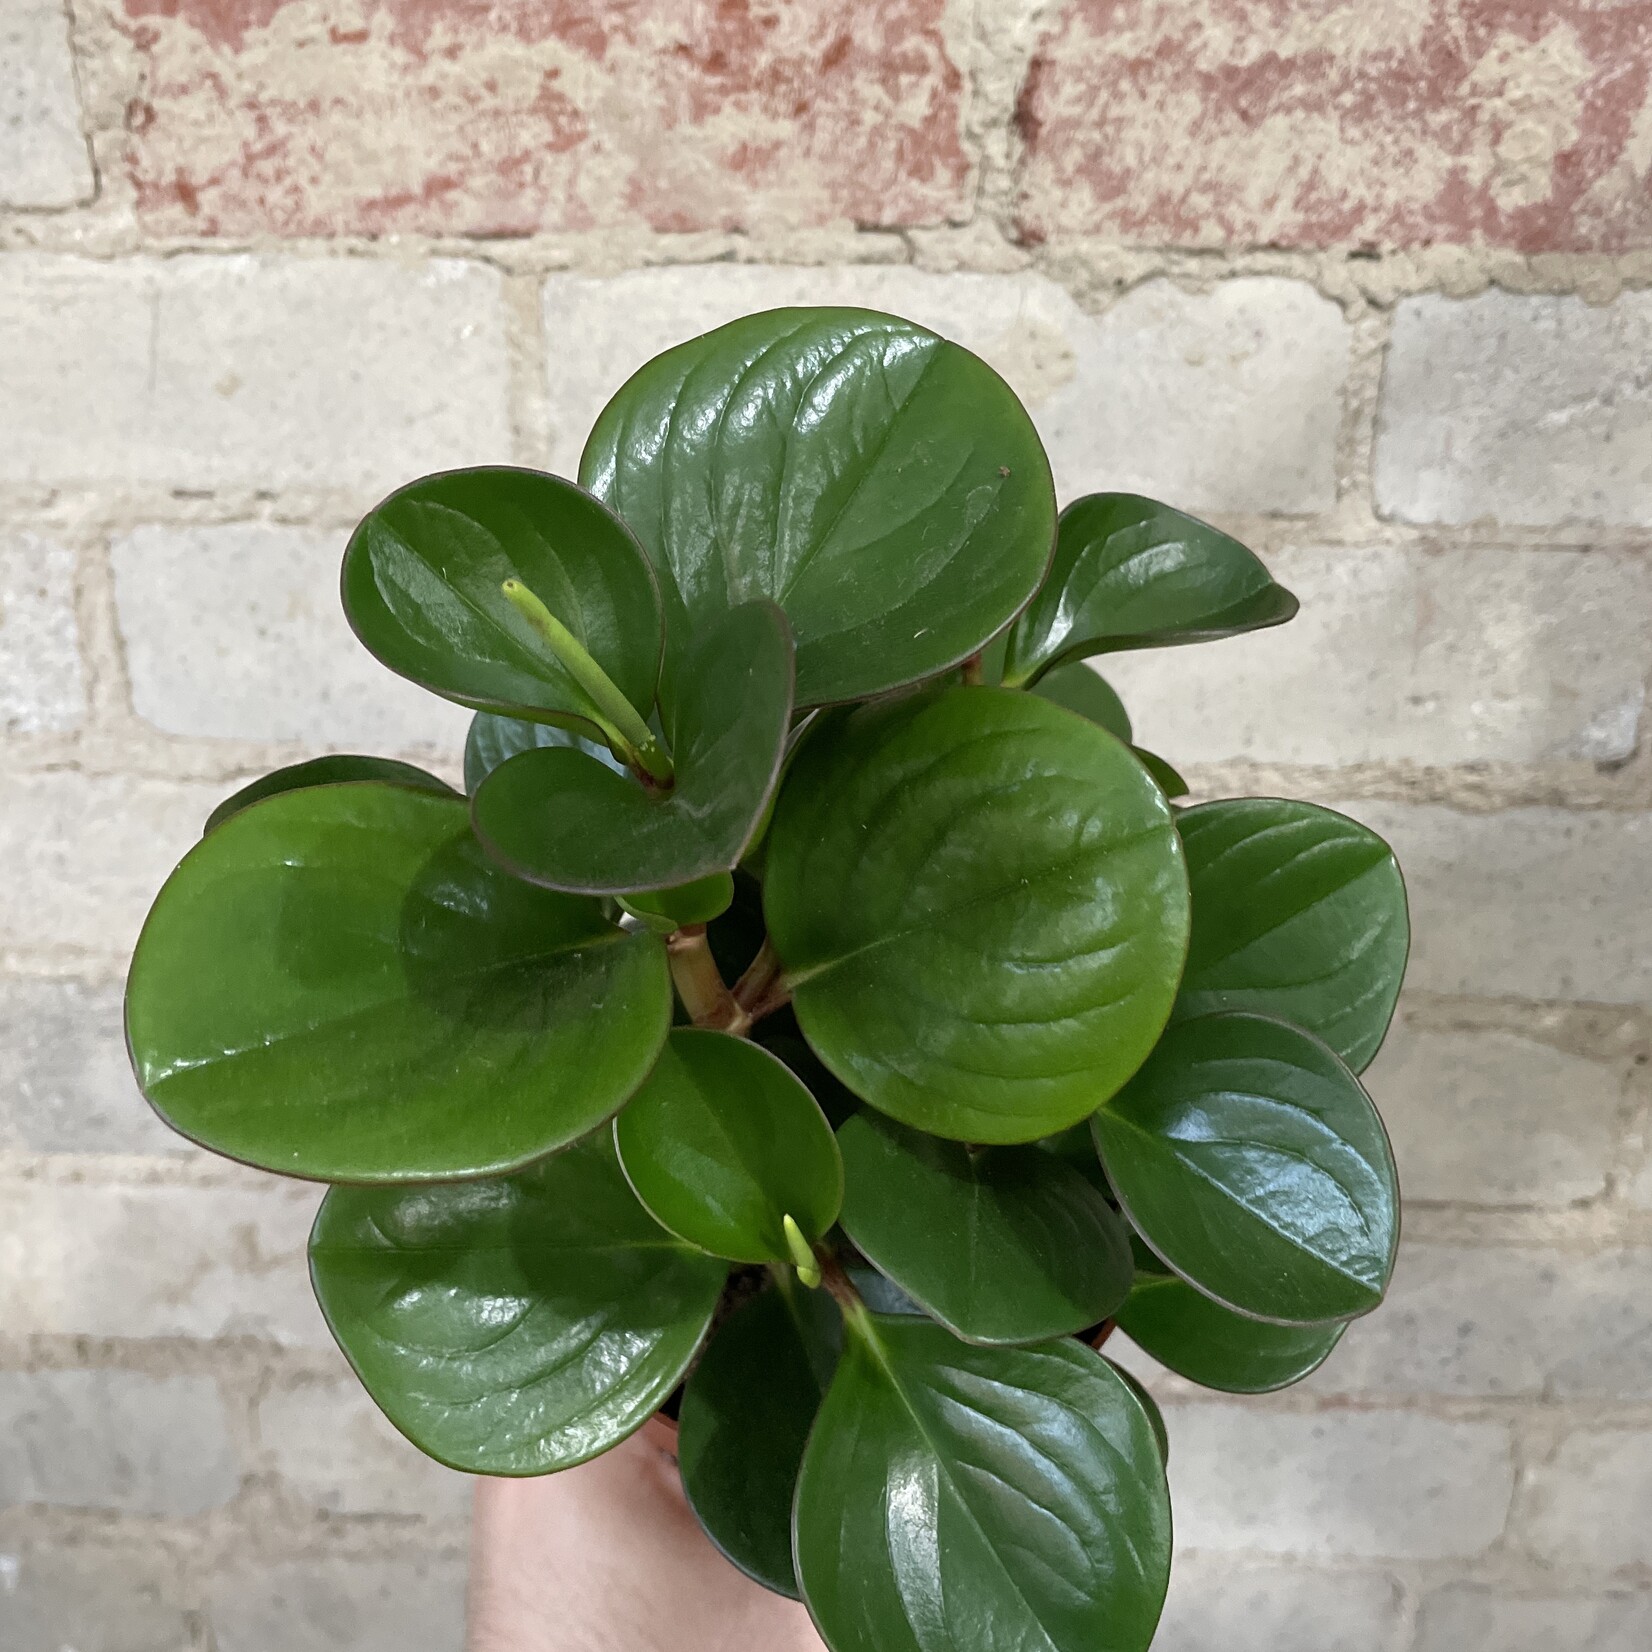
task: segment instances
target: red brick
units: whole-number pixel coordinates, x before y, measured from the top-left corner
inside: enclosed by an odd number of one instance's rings
[[[293,0],[119,0],[145,68],[143,90],[128,112],[129,162],[145,227],[167,235],[411,233],[509,235],[633,225],[663,231],[859,223],[883,226],[940,222],[967,209],[971,169],[961,139],[962,78],[943,44],[944,0],[842,0],[830,5],[764,0],[362,0],[347,9]]]
[[[1018,219],[1028,238],[1089,233],[1136,243],[1418,246],[1439,243],[1498,245],[1523,250],[1622,250],[1652,241],[1652,7],[1646,0],[1381,0],[1068,0],[1036,52],[1018,109],[1025,150]]]

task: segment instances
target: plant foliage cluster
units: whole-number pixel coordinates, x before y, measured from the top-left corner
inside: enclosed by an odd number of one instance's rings
[[[636,373],[598,419],[574,482],[515,468],[428,476],[376,507],[348,543],[342,599],[360,641],[390,669],[474,710],[462,795],[424,771],[373,757],[328,757],[265,777],[225,802],[158,896],[131,967],[127,1035],[143,1092],[175,1129],[246,1164],[330,1183],[311,1241],[313,1284],[334,1334],[377,1404],[417,1446],[453,1467],[489,1475],[538,1475],[582,1463],[675,1404],[684,1490],[710,1537],[751,1577],[804,1600],[833,1652],[1146,1648],[1167,1588],[1171,1530],[1163,1427],[1150,1397],[1096,1347],[1111,1322],[1171,1370],[1227,1392],[1263,1392],[1304,1377],[1384,1294],[1395,1253],[1399,1197],[1386,1135],[1357,1077],[1385,1035],[1408,951],[1406,896],[1391,851],[1367,829],[1319,806],[1267,797],[1175,806],[1187,790],[1167,762],[1132,745],[1129,717],[1086,657],[1215,639],[1289,620],[1297,604],[1233,538],[1143,497],[1096,494],[1057,512],[1048,460],[1022,406],[980,359],[914,324],[864,310],[759,313],[671,350]]]

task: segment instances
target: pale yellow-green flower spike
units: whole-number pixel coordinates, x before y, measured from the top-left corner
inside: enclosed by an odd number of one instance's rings
[[[784,1214],[783,1219],[783,1228],[789,1250],[800,1280],[807,1288],[814,1289],[822,1283],[822,1272],[819,1262],[804,1235],[790,1214]]]

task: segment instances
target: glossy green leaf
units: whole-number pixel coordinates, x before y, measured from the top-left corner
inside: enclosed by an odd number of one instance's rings
[[[1029,1652],[1143,1652],[1153,1636],[1167,1587],[1170,1557],[1170,1509],[1163,1464],[1148,1416],[1132,1390],[1100,1355],[1068,1338],[1024,1348],[982,1348],[960,1343],[938,1325],[908,1317],[863,1315],[851,1322],[844,1352],[803,1459],[794,1518],[795,1561],[804,1599],[832,1652],[948,1652],[955,1648],[1025,1648]]]
[[[843,1192],[843,1170],[832,1129],[808,1091],[777,1057],[747,1040],[711,1030],[676,1028],[646,1082],[615,1121],[615,1138],[625,1171],[643,1204],[672,1232],[714,1254],[744,1263],[790,1260],[782,1219],[789,1214],[810,1241],[819,1239],[837,1218]]]
[[[283,793],[234,816],[199,843],[164,885],[139,940],[127,989],[127,1034],[139,1083],[162,1117],[186,1135],[232,1158],[289,1174],[338,1181],[399,1181],[491,1173],[521,1165],[588,1132],[615,1112],[646,1076],[665,1037],[672,1000],[664,949],[657,937],[615,929],[593,901],[550,894],[519,882],[489,862],[471,834],[462,800],[398,786],[352,783]]]
[[[787,779],[769,836],[764,905],[804,1035],[828,1067],[862,1098],[900,1120],[939,1135],[983,1143],[1029,1141],[1081,1120],[1122,1083],[1152,1048],[1174,998],[1185,946],[1188,896],[1179,848],[1166,801],[1125,747],[1109,735],[1036,696],[1001,689],[958,687],[931,690],[841,713],[806,744]]]
[[[203,829],[203,836],[253,804],[281,793],[328,785],[372,781],[408,787],[450,797],[458,795],[445,782],[412,764],[370,756],[330,755],[278,769],[246,785],[217,806],[209,816]]]
[[[1134,753],[1169,800],[1188,795],[1190,789],[1186,781],[1175,768],[1163,759],[1139,747],[1134,747]]]
[[[588,738],[558,725],[534,722],[481,711],[472,720],[465,745],[464,770],[466,793],[472,795],[493,770],[520,752],[539,747],[570,747],[587,753],[620,775],[628,772],[625,764],[616,757],[605,742]]]
[[[1193,893],[1192,936],[1177,1016],[1194,1016],[1225,1009],[1247,1009],[1289,1020],[1324,1039],[1357,1073],[1367,1066],[1382,1042],[1400,990],[1410,938],[1405,886],[1391,849],[1375,833],[1347,817],[1311,804],[1273,799],[1242,799],[1203,804],[1178,815]]]
[[[687,1500],[709,1537],[735,1565],[771,1590],[794,1597],[798,1594],[792,1558],[791,1515],[795,1487],[808,1435],[836,1366],[842,1339],[841,1317],[830,1295],[783,1279],[739,1307],[715,1333],[685,1385],[679,1416],[678,1459]]]
[[[1033,691],[1042,697],[1061,705],[1103,728],[1127,744],[1132,741],[1132,726],[1127,710],[1109,683],[1081,660],[1051,671],[1040,679]]]
[[[1305,1326],[1270,1324],[1229,1311],[1170,1274],[1139,1275],[1131,1295],[1117,1316],[1120,1329],[1159,1363],[1184,1378],[1213,1389],[1237,1393],[1268,1393],[1299,1381],[1321,1365],[1343,1335],[1347,1322]]]
[[[1054,1155],[1079,1173],[1111,1202],[1111,1190],[1101,1165],[1088,1119],[1041,1140],[1035,1144],[1042,1150]]]
[[[1161,1460],[1168,1469],[1169,1462],[1169,1436],[1160,1408],[1149,1392],[1135,1376],[1115,1361],[1107,1360],[1109,1365],[1126,1385],[1141,1405],[1150,1423],[1160,1454]]]
[[[781,1059],[810,1092],[835,1130],[860,1107],[860,1100],[826,1068],[803,1038],[789,1007],[758,1022],[750,1034],[753,1040]]]
[[[685,926],[706,924],[723,913],[732,903],[734,891],[733,879],[729,872],[718,872],[690,883],[667,889],[634,892],[620,899],[620,906],[659,932],[666,933]]]
[[[1356,1078],[1324,1043],[1286,1022],[1247,1013],[1222,1013],[1179,1023],[1170,1029],[1138,1074],[1091,1120],[1107,1175],[1136,1231],[1173,1270],[1215,1300],[1244,1314],[1281,1323],[1308,1324],[1350,1318],[1377,1306],[1387,1286],[1398,1236],[1398,1188],[1391,1151],[1380,1120]]]
[[[1056,554],[1047,579],[1011,631],[1003,681],[1017,685],[1031,682],[1056,665],[1098,653],[1211,640],[1282,623],[1297,613],[1297,598],[1274,582],[1259,559],[1236,540],[1168,506],[1132,494],[1096,494],[1075,501],[1061,513]]]
[[[850,309],[786,309],[749,316],[668,351],[628,380],[600,416],[581,460],[580,479],[628,521],[654,561],[665,598],[671,647],[737,603],[765,595],[784,607],[797,640],[797,701],[804,706],[864,697],[938,673],[981,647],[1030,597],[1049,563],[1056,510],[1048,461],[1026,412],[997,374],[969,352],[897,317]]]
[[[847,1121],[837,1133],[846,1172],[842,1227],[864,1256],[956,1335],[977,1343],[1028,1343],[1081,1330],[1113,1314],[1130,1290],[1133,1273],[1128,1230],[1096,1188],[1078,1171],[1039,1147],[972,1148],[928,1136],[863,1110]]]
[[[707,1331],[726,1277],[726,1265],[665,1234],[639,1205],[620,1172],[606,1131],[515,1176],[404,1189],[335,1187],[323,1201],[310,1242],[312,1280],[328,1325],[368,1391],[394,1424],[428,1455],[465,1472],[512,1476],[537,1475],[575,1465],[610,1448],[645,1423],[682,1377]]]
[[[568,891],[612,893],[677,887],[733,868],[760,827],[781,768],[791,709],[792,658],[783,615],[769,602],[746,604],[725,614],[700,638],[689,658],[675,714],[668,725],[677,772],[670,792],[655,791],[575,750],[527,750],[488,774],[472,800],[476,830],[495,858],[529,881]]]
[[[501,591],[504,580],[519,579],[563,623],[634,707],[645,717],[653,703],[661,653],[661,602],[650,564],[628,529],[596,498],[561,478],[506,466],[438,473],[401,488],[369,513],[350,539],[343,570],[343,602],[351,625],[368,650],[394,671],[451,700],[474,708],[569,725],[595,738],[602,721],[588,696]]]

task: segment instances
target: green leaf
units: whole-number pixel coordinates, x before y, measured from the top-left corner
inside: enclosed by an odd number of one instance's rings
[[[203,829],[203,836],[251,805],[284,792],[336,784],[371,781],[404,786],[452,798],[457,795],[444,781],[410,764],[371,756],[336,755],[326,756],[278,769],[246,785],[217,806],[210,814]]]
[[[1075,1169],[1038,1147],[969,1148],[922,1134],[866,1111],[849,1119],[837,1133],[846,1172],[842,1227],[862,1254],[946,1327],[965,1340],[988,1344],[1033,1342],[1081,1330],[1110,1316],[1126,1298],[1134,1275],[1127,1228],[1098,1191]]]
[[[1178,816],[1193,894],[1193,929],[1177,1017],[1244,1008],[1288,1020],[1320,1036],[1358,1073],[1367,1066],[1382,1042],[1400,990],[1410,942],[1406,894],[1400,870],[1388,845],[1362,824],[1312,804],[1273,799],[1242,799],[1203,804]]]
[[[1360,1315],[1379,1304],[1391,1274],[1398,1235],[1398,1187],[1391,1151],[1380,1120],[1356,1078],[1321,1040],[1280,1020],[1244,1013],[1222,1013],[1179,1023],[1170,1029],[1136,1077],[1091,1120],[1107,1175],[1136,1231],[1174,1271],[1221,1304],[1257,1318],[1288,1324],[1315,1324]]]
[[[797,698],[801,707],[861,698],[938,673],[980,648],[1029,599],[1049,562],[1056,523],[1049,463],[1026,412],[997,374],[969,352],[897,317],[851,309],[786,309],[750,316],[670,350],[641,369],[607,405],[592,433],[580,466],[581,480],[627,520],[653,559],[665,598],[671,649],[735,604],[766,595],[785,609],[797,644]],[[666,702],[675,667],[668,659]]]
[[[520,580],[564,624],[633,706],[645,717],[654,700],[661,650],[661,602],[650,564],[628,529],[599,500],[561,478],[508,466],[438,473],[400,489],[369,513],[350,539],[343,568],[343,597],[348,620],[365,646],[390,669],[451,700],[479,709],[566,725],[593,738],[602,735],[602,719],[587,694],[537,636],[500,588],[507,579]]]
[[[925,1320],[858,1315],[803,1459],[794,1517],[795,1561],[804,1599],[832,1652],[936,1652],[956,1648],[1025,1648],[1029,1652],[1141,1652],[1149,1645],[1162,1607],[1170,1563],[1170,1508],[1162,1459],[1148,1416],[1130,1388],[1103,1358],[1069,1338],[1018,1349],[972,1347]]]
[[[1163,759],[1140,747],[1133,747],[1134,753],[1169,800],[1188,795],[1190,789],[1186,781],[1175,768]]]
[[[731,873],[724,871],[669,889],[634,892],[620,899],[622,908],[661,933],[667,933],[685,926],[706,924],[728,909],[733,900],[734,886]]]
[[[1033,1140],[1081,1120],[1122,1083],[1149,1052],[1165,1022],[1180,975],[1188,921],[1186,880],[1168,805],[1140,766],[1116,739],[1034,695],[979,686],[933,689],[842,714],[808,741],[789,775],[770,831],[764,906],[803,1033],[828,1067],[871,1105],[930,1133],[986,1144]]]
[[[668,1230],[714,1254],[747,1263],[790,1260],[782,1217],[790,1215],[809,1240],[818,1240],[836,1220],[843,1193],[843,1168],[832,1129],[808,1091],[776,1056],[743,1039],[707,1029],[676,1028],[648,1079],[615,1122],[615,1140],[626,1173],[643,1204]]]
[[[196,846],[164,885],[139,939],[127,990],[127,1034],[139,1083],[162,1117],[187,1136],[235,1159],[292,1175],[342,1181],[402,1181],[500,1172],[528,1162],[590,1131],[619,1108],[651,1068],[670,1019],[671,991],[664,949],[657,937],[615,929],[593,901],[549,894],[518,882],[488,861],[470,832],[463,801],[395,785],[351,784],[281,793],[233,817]]]
[[[1147,1416],[1160,1452],[1161,1461],[1168,1469],[1169,1457],[1169,1437],[1160,1408],[1149,1392],[1134,1375],[1114,1361],[1108,1360],[1109,1365],[1129,1388],[1142,1407]]]
[[[1011,631],[1003,681],[1014,686],[1028,684],[1055,666],[1098,653],[1212,640],[1286,622],[1298,611],[1297,598],[1274,582],[1259,559],[1236,540],[1168,506],[1131,494],[1096,494],[1071,503],[1061,514],[1056,554],[1047,579]]]
[[[393,1423],[428,1455],[465,1472],[522,1477],[567,1468],[607,1450],[643,1424],[675,1387],[706,1334],[726,1276],[726,1265],[670,1237],[651,1220],[628,1189],[605,1131],[514,1177],[401,1189],[336,1187],[324,1199],[309,1243],[313,1284],[328,1325],[367,1389]]]
[[[1127,710],[1110,684],[1081,660],[1051,671],[1040,679],[1033,691],[1040,696],[1065,707],[1108,731],[1127,744],[1132,741],[1132,726]]]
[[[750,1034],[751,1038],[782,1060],[810,1092],[835,1130],[860,1107],[860,1101],[820,1061],[799,1031],[793,1014],[788,1006],[758,1022]]]
[[[791,708],[792,660],[783,614],[769,602],[745,604],[720,617],[693,649],[670,731],[677,770],[672,790],[657,792],[573,749],[524,751],[489,774],[472,799],[476,831],[495,857],[527,881],[574,892],[611,893],[670,888],[731,870],[758,832],[780,772]]]
[[[1111,1190],[1101,1165],[1088,1119],[1041,1140],[1035,1144],[1042,1150],[1053,1155],[1078,1172],[1111,1203]]]
[[[1227,1310],[1169,1273],[1139,1276],[1128,1300],[1117,1316],[1120,1329],[1163,1366],[1189,1380],[1219,1391],[1250,1394],[1274,1391],[1301,1380],[1322,1364],[1345,1331],[1348,1321],[1308,1326],[1268,1324]]]
[[[798,1592],[792,1559],[791,1516],[794,1492],[807,1438],[836,1365],[842,1341],[841,1317],[830,1295],[783,1279],[743,1305],[716,1331],[685,1385],[679,1416],[678,1458],[687,1501],[712,1541],[740,1569],[771,1590],[796,1598]]]
[[[619,774],[628,773],[626,765],[616,757],[605,742],[591,739],[556,725],[511,718],[488,712],[479,712],[473,719],[467,735],[464,758],[465,785],[467,794],[473,795],[490,773],[510,758],[523,751],[540,747],[568,747],[585,752]]]

